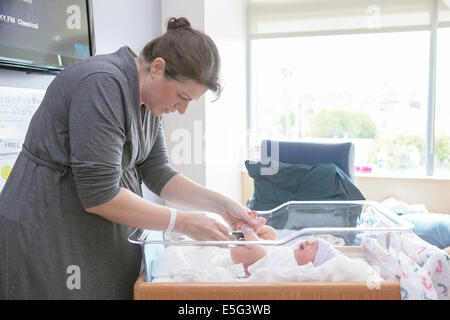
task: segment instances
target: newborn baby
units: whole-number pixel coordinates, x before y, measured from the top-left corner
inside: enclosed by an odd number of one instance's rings
[[[253,245],[245,246],[238,246],[231,248],[230,253],[232,261],[237,264],[242,263],[247,274],[249,276],[256,267],[264,267],[285,266],[289,267],[305,265],[311,262],[316,267],[320,265],[337,255],[338,251],[333,248],[333,246],[326,241],[321,239],[305,240],[301,242],[294,247],[290,246],[281,246],[277,247],[267,246],[266,247]],[[272,228],[265,225],[266,219],[257,216],[258,225],[254,230],[246,225],[241,225],[244,236],[245,241],[270,240],[276,240],[276,231]]]

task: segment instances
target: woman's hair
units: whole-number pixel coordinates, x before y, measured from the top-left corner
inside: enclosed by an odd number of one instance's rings
[[[141,52],[141,56],[149,63],[159,57],[163,58],[166,62],[166,67],[164,73],[165,77],[181,81],[188,79],[193,80],[213,91],[219,97],[222,89],[219,81],[220,59],[217,48],[211,38],[207,35],[199,31],[192,28],[188,19],[184,17],[178,18],[170,18],[167,23],[167,32],[161,36],[148,43]]]

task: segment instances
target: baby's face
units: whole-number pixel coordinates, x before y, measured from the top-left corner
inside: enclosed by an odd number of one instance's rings
[[[310,262],[313,262],[316,256],[318,248],[318,240],[309,241],[307,240],[303,241],[298,244],[294,251],[294,256],[299,266],[300,265],[304,265]]]

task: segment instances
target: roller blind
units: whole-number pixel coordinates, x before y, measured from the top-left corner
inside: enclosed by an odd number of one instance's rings
[[[263,35],[290,33],[300,33],[349,32],[356,31],[363,32],[404,29],[417,29],[424,30],[430,28],[434,0],[248,0],[249,35],[254,38]],[[447,26],[450,22],[450,0],[439,0],[439,18],[440,26]]]

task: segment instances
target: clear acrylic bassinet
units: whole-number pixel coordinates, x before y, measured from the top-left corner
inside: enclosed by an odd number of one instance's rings
[[[129,237],[128,241],[141,246],[143,254],[143,269],[145,273],[144,281],[151,281],[151,270],[152,264],[164,251],[168,246],[216,246],[227,247],[247,245],[274,246],[292,245],[307,238],[321,237],[333,243],[336,248],[350,256],[354,253],[357,257],[362,240],[366,237],[378,239],[383,243],[384,249],[398,255],[395,239],[402,233],[412,230],[413,225],[399,217],[378,203],[370,201],[291,201],[268,211],[257,211],[258,215],[268,219],[266,224],[273,227],[277,232],[277,240],[241,241],[233,237],[230,229],[230,241],[196,241],[179,234],[165,234],[161,231],[156,231],[140,229],[135,229]],[[218,217],[214,214],[207,214],[212,217]],[[218,220],[224,221],[219,216]]]

